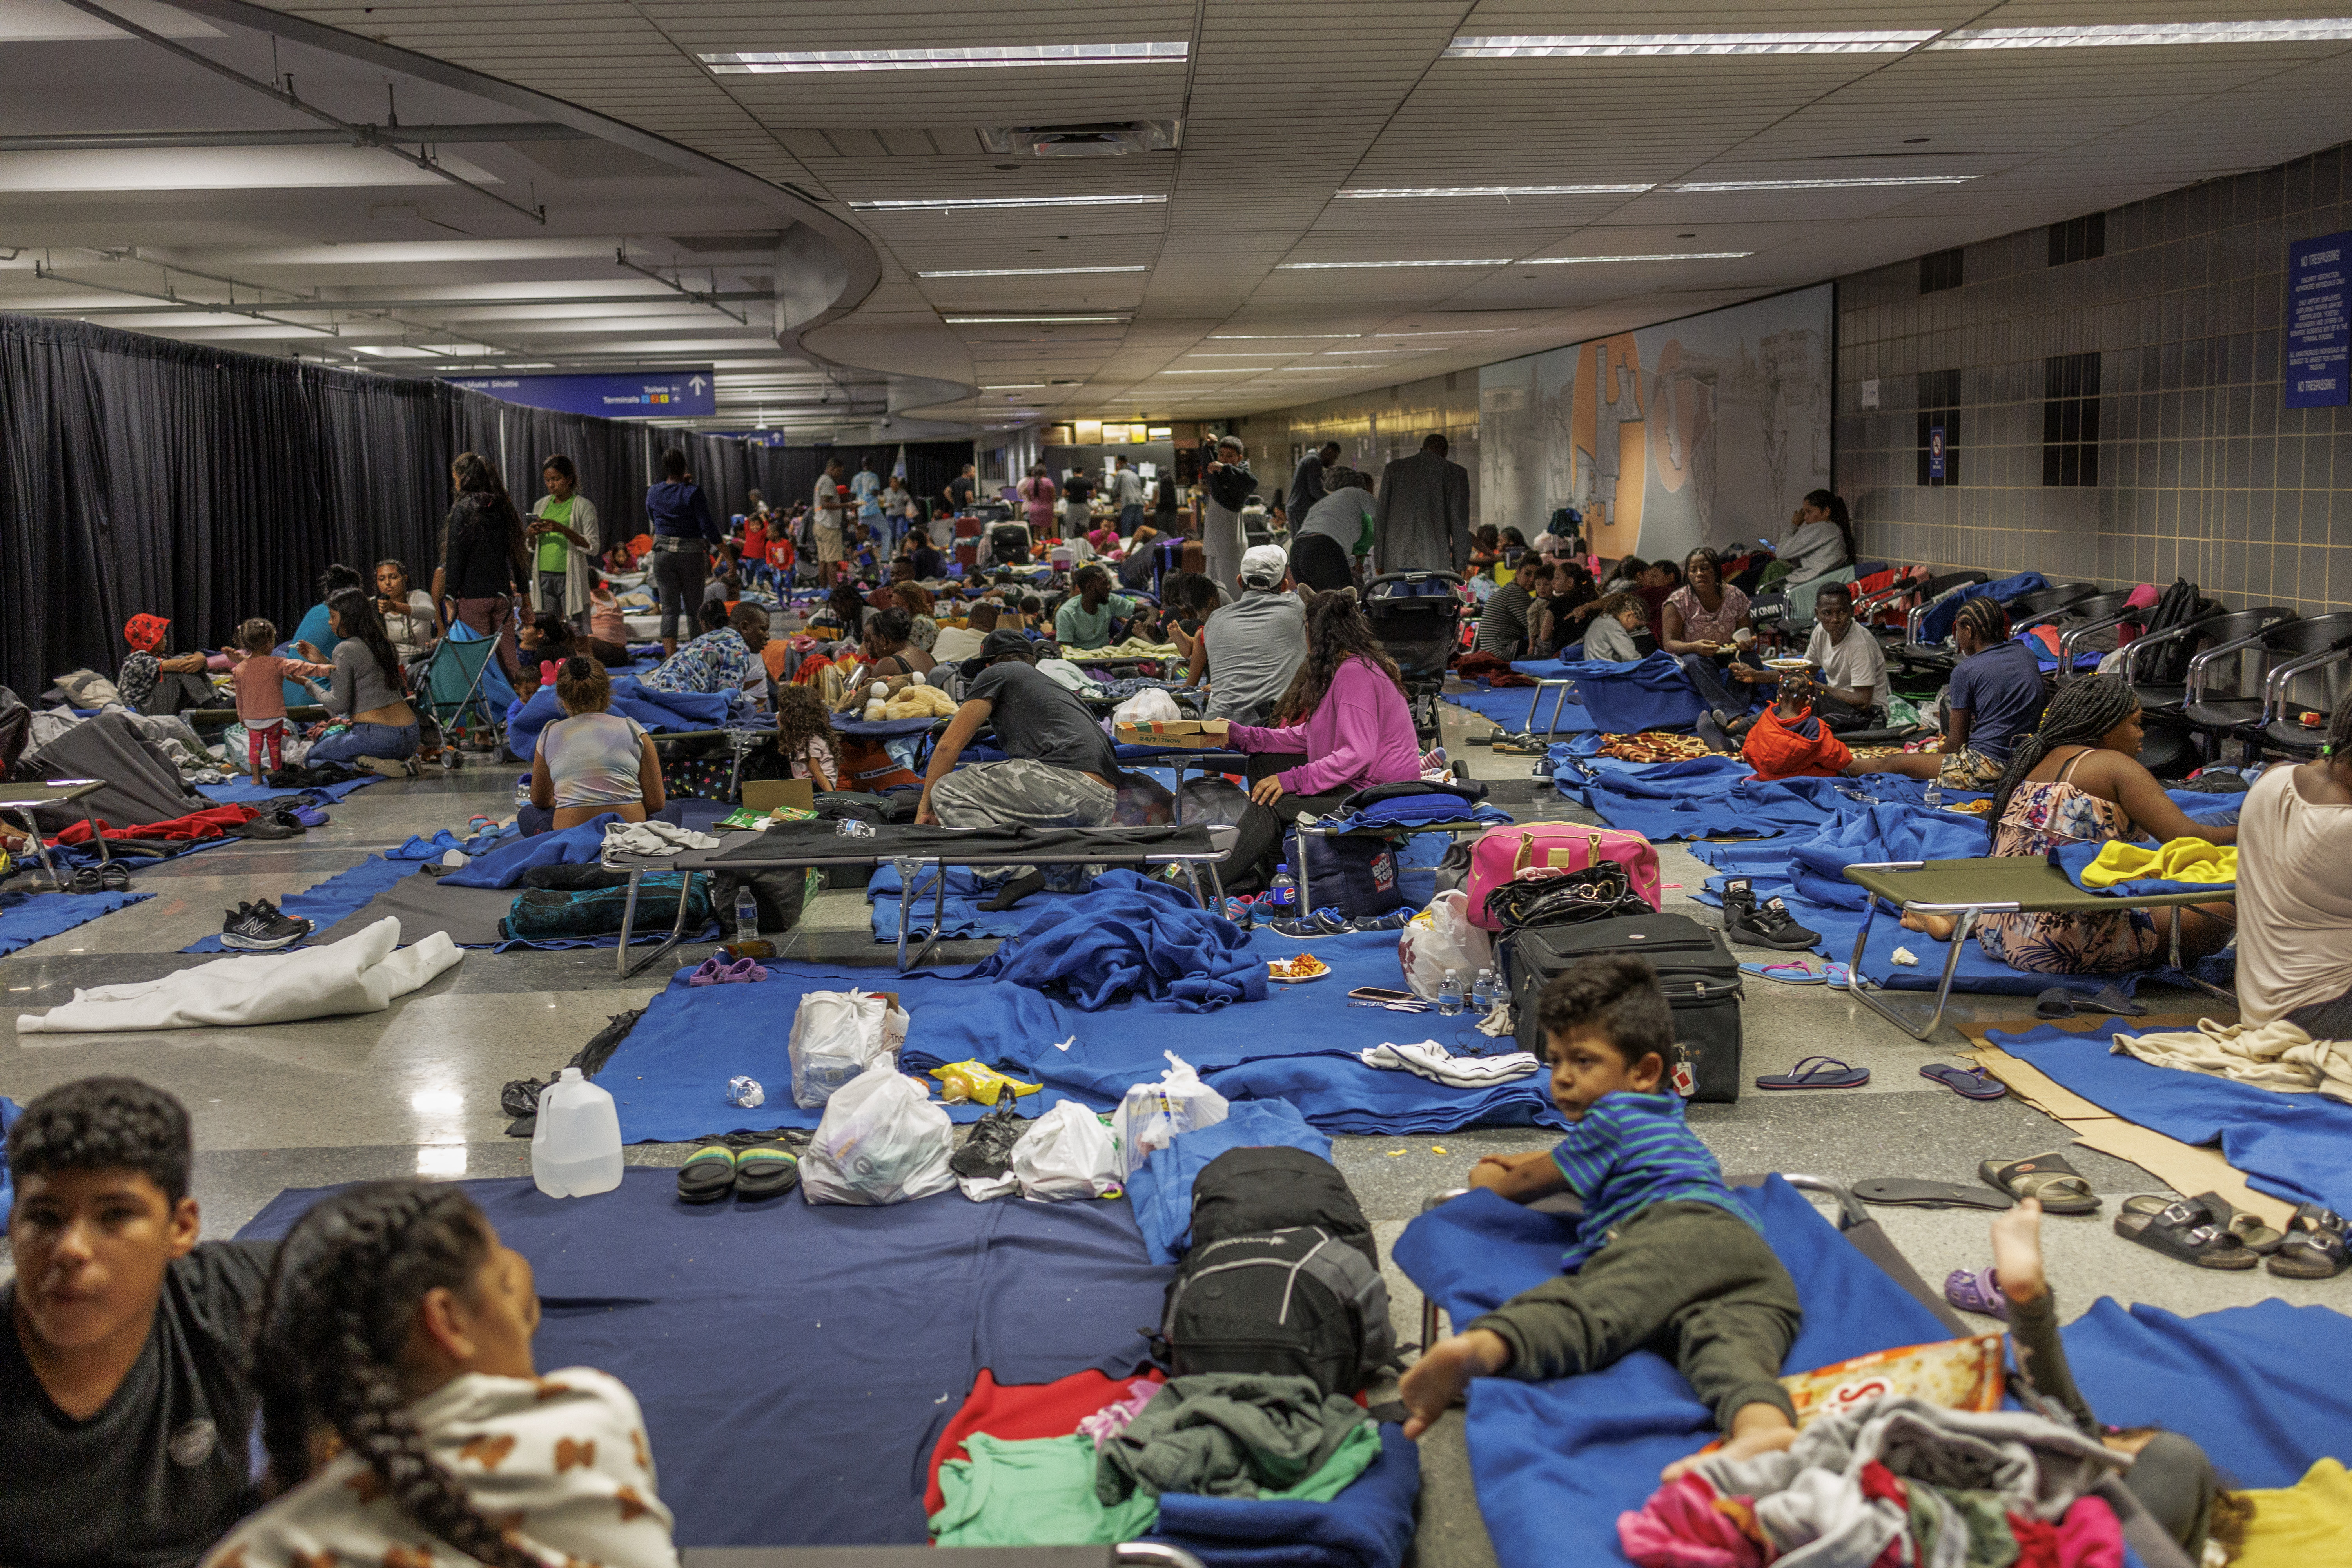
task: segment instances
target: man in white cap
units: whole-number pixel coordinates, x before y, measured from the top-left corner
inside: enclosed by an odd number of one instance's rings
[[[1244,552],[1234,582],[1241,595],[1209,616],[1192,655],[1188,679],[1192,685],[1210,678],[1206,716],[1252,725],[1265,724],[1306,658],[1305,608],[1293,592],[1286,554],[1280,547],[1264,544]]]

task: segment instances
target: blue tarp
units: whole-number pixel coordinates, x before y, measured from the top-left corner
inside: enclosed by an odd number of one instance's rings
[[[963,973],[973,978],[1004,979],[1024,986],[1066,994],[1082,1010],[1094,1011],[1129,996],[1168,1003],[1188,1012],[1208,1012],[1234,1003],[1264,999],[1267,989],[1266,971],[1233,922],[1201,907],[1168,884],[1126,870],[1111,870],[1095,879],[1091,892],[1047,906],[988,959]]]
[[[76,928],[127,905],[155,896],[152,893],[110,891],[84,894],[55,892],[23,892],[0,890],[0,956]]]
[[[1536,1568],[1624,1563],[1614,1524],[1619,1512],[1642,1508],[1664,1465],[1696,1452],[1717,1436],[1713,1416],[1667,1360],[1639,1351],[1601,1372],[1541,1383],[1481,1377],[1471,1384],[1466,1431],[1474,1484],[1500,1568]],[[1948,1339],[1950,1334],[1929,1310],[1852,1246],[1801,1194],[1775,1177],[1760,1189],[1741,1192],[1796,1285],[1805,1315],[1785,1370],[1813,1369],[1867,1352]],[[1460,1324],[1556,1276],[1574,1221],[1525,1209],[1488,1192],[1477,1190],[1412,1222],[1393,1247],[1393,1261]]]
[[[2158,878],[2142,878],[2100,887],[2090,887],[2084,881],[2084,875],[2104,848],[2103,845],[2068,844],[2056,847],[2050,853],[2050,861],[2060,868],[2078,889],[2099,895],[2121,898],[2146,897],[2170,893],[2211,891],[2225,894],[2234,891],[2235,882],[2223,883],[2189,882]],[[2241,801],[2242,796],[2204,796],[2209,800]]]
[[[370,775],[325,785],[284,788],[264,784],[257,785],[249,775],[241,775],[226,783],[195,785],[195,790],[215,804],[256,804],[294,796],[311,796],[322,802],[335,802],[356,791],[383,781],[378,776]]]
[[[2120,1118],[2192,1145],[2218,1144],[2223,1156],[2257,1189],[2293,1202],[2316,1202],[2340,1214],[2352,1214],[2352,1106],[2316,1093],[2286,1093],[2209,1075],[2158,1067],[2110,1047],[2116,1029],[2080,1034],[2046,1026],[2018,1033],[1993,1031],[1988,1037],[2068,1088]]]
[[[1293,1105],[1282,1100],[1234,1103],[1223,1121],[1177,1136],[1168,1147],[1153,1151],[1129,1178],[1128,1190],[1149,1257],[1156,1263],[1175,1264],[1191,1246],[1192,1186],[1201,1171],[1217,1156],[1236,1148],[1297,1147],[1328,1162],[1332,1146],[1328,1137],[1308,1126]]]
[[[625,675],[614,679],[609,710],[633,719],[649,731],[679,731],[718,729],[725,724],[731,706],[726,694],[688,694],[646,689],[637,677]],[[542,686],[509,717],[508,746],[514,755],[527,759],[534,755],[541,730],[565,715],[551,686]]]

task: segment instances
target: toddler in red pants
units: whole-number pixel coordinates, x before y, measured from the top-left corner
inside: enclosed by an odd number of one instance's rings
[[[271,652],[278,639],[274,626],[268,620],[256,616],[238,626],[236,648],[231,649],[238,720],[247,731],[248,765],[257,784],[265,783],[264,774],[282,766],[282,737],[289,721],[282,684],[289,678],[308,681],[332,677],[332,665],[287,658]]]

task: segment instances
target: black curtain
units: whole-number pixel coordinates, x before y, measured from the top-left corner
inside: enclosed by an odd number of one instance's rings
[[[833,447],[759,447],[735,439],[521,407],[436,382],[366,374],[181,343],[69,321],[0,314],[0,682],[31,697],[72,668],[118,670],[123,622],[142,611],[169,616],[174,650],[221,646],[247,616],[267,616],[287,636],[316,599],[319,574],[332,562],[368,573],[377,559],[401,560],[418,586],[429,584],[450,496],[448,467],[458,451],[478,450],[494,464],[525,513],[540,494],[545,457],[572,457],[609,542],[644,531],[644,495],[667,446],[682,447],[723,523],[757,487],[779,508],[807,499]],[[969,442],[908,443],[908,488],[929,501],[971,454]],[[886,475],[898,456],[894,446],[839,450],[852,473],[867,455]]]

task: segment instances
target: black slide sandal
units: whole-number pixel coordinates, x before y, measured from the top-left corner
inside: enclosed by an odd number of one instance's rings
[[[2168,1256],[2201,1268],[2230,1271],[2252,1269],[2261,1259],[2231,1231],[2217,1224],[2201,1202],[2186,1201],[2168,1205],[2154,1214],[2128,1210],[2117,1215],[2112,1226],[2116,1234]]]
[[[697,1151],[679,1169],[677,1193],[681,1202],[697,1205],[714,1203],[724,1199],[737,1185],[737,1158],[733,1151],[722,1145],[709,1145]]]
[[[2318,1205],[2308,1203],[2300,1205],[2289,1221],[2286,1233],[2268,1262],[2269,1272],[2286,1279],[2329,1279],[2352,1266],[2352,1258],[2347,1258],[2346,1220]]]
[[[733,1188],[739,1200],[759,1200],[781,1195],[798,1185],[800,1174],[797,1154],[780,1144],[765,1144],[742,1151],[736,1158],[737,1175]]]
[[[2062,1154],[2053,1152],[2003,1163],[1989,1158],[1979,1164],[1979,1176],[1985,1183],[2013,1199],[2034,1196],[2048,1215],[2074,1215],[2092,1214],[2102,1206],[2102,1201],[2090,1191],[2089,1184]]]
[[[1879,1178],[1855,1182],[1850,1188],[1854,1196],[1868,1204],[1941,1209],[1957,1207],[1999,1212],[2014,1206],[2011,1200],[2001,1194],[1969,1185],[1905,1178]]]

